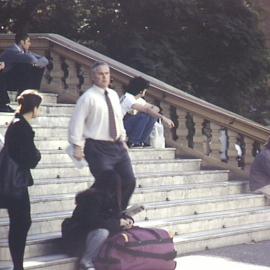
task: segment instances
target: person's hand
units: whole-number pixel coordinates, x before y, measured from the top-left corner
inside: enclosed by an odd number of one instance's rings
[[[80,161],[81,160],[84,158],[84,155],[82,147],[77,145],[74,145],[74,152],[73,154],[74,158]]]
[[[164,116],[161,118],[164,123],[167,127],[172,128],[175,126],[172,120]]]
[[[133,225],[133,220],[129,218],[121,218],[120,221],[120,227],[124,229],[131,229]]]
[[[5,63],[4,62],[0,62],[0,71],[4,69],[5,67]]]
[[[129,149],[126,142],[125,141],[122,142],[124,147],[128,152],[128,150]]]

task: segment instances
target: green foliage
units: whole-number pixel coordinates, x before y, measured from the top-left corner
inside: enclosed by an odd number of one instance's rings
[[[258,19],[250,0],[128,0],[27,0],[0,0],[1,15],[0,20],[1,32],[15,31],[24,28],[31,32],[52,32],[61,34],[79,42],[111,57],[171,84],[199,97],[246,116],[250,116],[250,109],[255,110],[261,107],[270,94],[267,84],[267,76],[270,70],[269,60],[262,33],[258,29]]]

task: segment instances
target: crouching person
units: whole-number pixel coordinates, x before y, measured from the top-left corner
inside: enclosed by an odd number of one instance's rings
[[[99,179],[96,179],[94,184],[88,189],[77,194],[75,201],[76,203],[76,207],[71,218],[66,218],[62,224],[62,235],[65,247],[68,247],[68,252],[72,254],[80,257],[80,270],[95,270],[93,261],[96,257],[102,245],[109,236],[114,234],[123,229],[128,229],[132,227],[134,222],[132,218],[121,213],[121,180],[115,171],[105,171]]]

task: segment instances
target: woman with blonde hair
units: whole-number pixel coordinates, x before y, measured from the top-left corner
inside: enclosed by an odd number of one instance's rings
[[[24,270],[23,265],[24,253],[26,242],[27,233],[31,225],[30,200],[29,199],[28,186],[33,185],[33,180],[30,169],[35,168],[40,160],[41,156],[34,143],[34,132],[30,124],[32,119],[38,117],[39,113],[39,108],[42,98],[38,92],[34,90],[25,90],[19,95],[17,99],[19,106],[14,118],[8,127],[5,136],[5,141],[4,146],[0,154],[0,208],[7,209],[10,221],[10,225],[8,239],[10,252],[15,270]]]

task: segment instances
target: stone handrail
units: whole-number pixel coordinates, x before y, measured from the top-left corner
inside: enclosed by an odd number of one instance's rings
[[[112,80],[112,86],[120,95],[124,86],[131,77],[137,76],[141,76],[150,81],[150,87],[147,97],[148,101],[160,106],[163,114],[173,119],[176,125],[173,130],[165,129],[166,145],[176,147],[178,155],[190,156],[202,158],[204,164],[232,170],[231,171],[241,176],[246,176],[255,155],[260,151],[262,144],[266,141],[270,134],[270,129],[243,117],[188,94],[172,86],[118,62],[112,59],[85,47],[62,36],[54,34],[31,34],[32,48],[35,52],[48,56],[50,64],[47,68],[42,83],[42,87],[43,91],[58,93],[59,101],[71,103],[75,102],[81,93],[91,85],[89,70],[89,66],[96,61],[105,61],[111,66]],[[13,43],[14,35],[0,34],[0,51]]]

